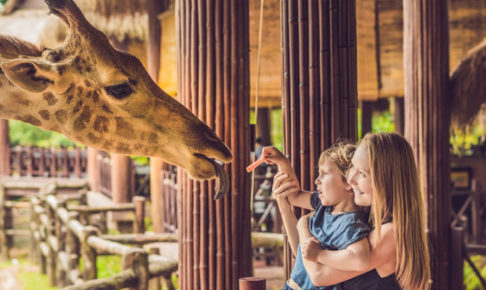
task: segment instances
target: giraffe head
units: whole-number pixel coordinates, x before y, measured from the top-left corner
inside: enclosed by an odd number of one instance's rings
[[[3,72],[12,84],[28,92],[23,94],[0,96],[0,117],[24,121],[48,130],[57,131],[80,143],[107,151],[124,154],[158,157],[187,170],[190,175],[197,179],[204,180],[217,177],[220,182],[217,197],[226,191],[228,182],[226,174],[222,168],[214,159],[229,163],[232,158],[231,152],[210,128],[179,103],[159,88],[136,57],[112,47],[106,36],[88,23],[76,5],[72,0],[46,0],[51,12],[60,17],[69,26],[69,33],[63,45],[56,49],[39,49],[31,44],[7,37],[0,37],[0,77]]]

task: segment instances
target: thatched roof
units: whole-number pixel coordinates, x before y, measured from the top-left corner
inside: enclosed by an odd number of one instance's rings
[[[134,41],[145,41],[147,35],[148,25],[148,21],[146,11],[146,0],[75,0],[87,19],[91,23],[110,37],[115,39],[120,42],[127,40]],[[14,35],[20,38],[38,43],[45,43],[48,47],[52,43],[58,43],[66,34],[66,28],[56,16],[49,16],[47,6],[43,0],[27,0],[23,1],[13,0],[8,0],[6,7],[17,7],[9,10],[7,14],[0,17],[0,33],[5,34]]]
[[[454,70],[451,77],[451,97],[452,123],[455,128],[463,128],[473,123],[481,109],[482,104],[486,103],[486,39],[485,39],[470,51],[467,55],[457,66]]]

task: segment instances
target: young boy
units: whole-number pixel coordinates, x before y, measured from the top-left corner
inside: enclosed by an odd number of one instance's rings
[[[356,271],[362,270],[363,266],[368,264],[370,256],[370,247],[367,237],[370,229],[367,223],[367,215],[354,204],[354,194],[346,179],[346,175],[351,166],[351,161],[355,148],[354,144],[342,142],[333,146],[322,153],[319,160],[319,174],[315,181],[317,191],[312,193],[301,190],[289,161],[283,154],[273,147],[265,147],[262,153],[267,163],[274,163],[278,165],[279,171],[274,178],[273,193],[277,200],[293,253],[296,257],[296,261],[290,277],[283,289],[342,289],[342,285],[316,287],[314,282],[319,278],[319,264],[303,259],[299,239],[303,242],[304,236],[299,237],[297,230],[297,221],[290,207],[295,206],[314,210],[311,217],[303,217],[298,223],[307,222],[313,239],[317,239],[323,249],[334,250],[345,250],[347,255],[355,261]],[[353,285],[352,281],[347,281],[347,285]]]

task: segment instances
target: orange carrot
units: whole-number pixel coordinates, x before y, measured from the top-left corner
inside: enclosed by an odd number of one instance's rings
[[[265,161],[263,155],[262,157],[253,163],[249,165],[246,169],[248,173],[252,171],[256,168],[263,162]]]

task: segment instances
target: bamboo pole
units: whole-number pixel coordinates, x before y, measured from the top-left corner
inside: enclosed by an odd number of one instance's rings
[[[304,1],[290,0],[282,0],[281,4],[283,83],[282,87],[284,123],[284,151],[290,159],[303,187],[312,189],[316,175],[315,171],[320,153],[339,138],[356,139],[356,81],[355,14],[355,2],[331,0],[326,1],[308,0]],[[284,256],[286,277],[290,274],[292,259],[291,250],[286,245]]]
[[[249,237],[241,239],[243,231],[249,230],[249,223],[244,220],[249,218],[248,189],[248,175],[243,174],[243,166],[248,162],[249,138],[247,125],[249,112],[249,89],[248,42],[245,34],[248,30],[247,2],[234,0],[230,1],[214,0],[209,1],[193,0],[179,1],[177,9],[180,42],[179,66],[183,71],[180,75],[180,100],[212,128],[232,150],[235,157],[232,164],[224,166],[226,170],[230,171],[231,193],[220,201],[213,201],[215,182],[192,183],[185,177],[180,181],[182,194],[181,202],[183,223],[179,227],[183,239],[181,260],[188,264],[181,267],[181,289],[235,289],[237,285],[237,278],[249,269],[250,262]],[[193,253],[189,258],[184,253]],[[188,239],[193,243],[189,248]],[[184,52],[190,57],[183,57]]]

